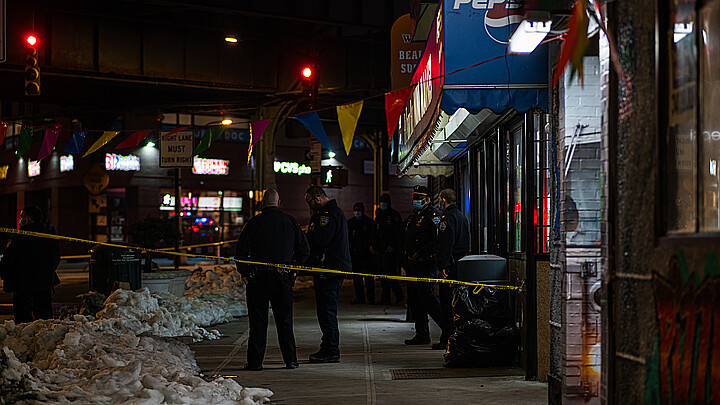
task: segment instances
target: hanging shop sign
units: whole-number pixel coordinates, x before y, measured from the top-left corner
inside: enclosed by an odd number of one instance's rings
[[[39,176],[41,172],[40,162],[38,161],[34,161],[30,160],[32,161],[28,161],[28,177],[32,177]]]
[[[0,180],[5,180],[7,177],[8,172],[9,168],[9,165],[4,165],[0,166]]]
[[[216,175],[229,175],[229,160],[215,159],[210,159],[195,157],[194,160],[192,172],[195,174]]]
[[[64,156],[60,156],[60,172],[65,172],[74,170],[74,160],[73,155],[68,155]]]
[[[396,20],[391,29],[391,82],[392,90],[397,90],[408,86],[412,79],[419,59],[421,58],[425,44],[424,42],[412,42],[412,35],[414,28],[413,22],[409,14],[405,14]]]
[[[276,173],[289,174],[293,174],[302,175],[311,173],[311,167],[297,162],[282,162],[274,161],[274,170]]]
[[[140,171],[140,157],[133,155],[122,156],[124,155],[109,154],[108,152],[105,159],[105,169],[115,171]]]
[[[189,130],[187,131],[181,131],[171,135],[166,135],[168,132],[161,133],[160,140],[160,167],[193,167],[192,153],[193,149],[193,132]]]

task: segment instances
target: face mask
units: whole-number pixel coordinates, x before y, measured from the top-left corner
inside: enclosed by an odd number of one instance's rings
[[[413,205],[415,209],[419,210],[423,208],[425,204],[423,204],[422,200],[413,200]]]
[[[380,205],[380,209],[384,211],[387,210],[388,206],[388,204],[384,202],[381,202]]]
[[[354,213],[355,217],[359,219],[362,218],[363,214],[362,212],[358,211],[354,211]]]

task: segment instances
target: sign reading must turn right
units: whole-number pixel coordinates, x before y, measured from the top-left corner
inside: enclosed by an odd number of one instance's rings
[[[193,161],[192,153],[193,149],[193,135],[192,131],[183,131],[167,136],[167,132],[161,133],[160,140],[160,167],[193,167]]]

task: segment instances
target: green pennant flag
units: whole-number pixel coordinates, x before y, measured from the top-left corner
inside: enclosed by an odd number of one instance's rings
[[[19,144],[17,152],[19,156],[21,156],[28,152],[31,149],[33,141],[33,136],[34,128],[31,126],[23,126],[21,127],[21,131],[19,139]]]
[[[206,131],[197,147],[193,150],[192,155],[195,156],[203,152],[209,148],[225,130],[225,126],[215,126],[211,127]]]

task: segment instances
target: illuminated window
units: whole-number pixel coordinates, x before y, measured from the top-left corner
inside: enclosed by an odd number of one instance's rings
[[[534,221],[534,241],[536,253],[549,253],[550,227],[550,191],[551,173],[550,169],[551,165],[551,147],[549,138],[544,129],[545,123],[545,115],[539,114],[534,114],[534,158],[535,194]]]

